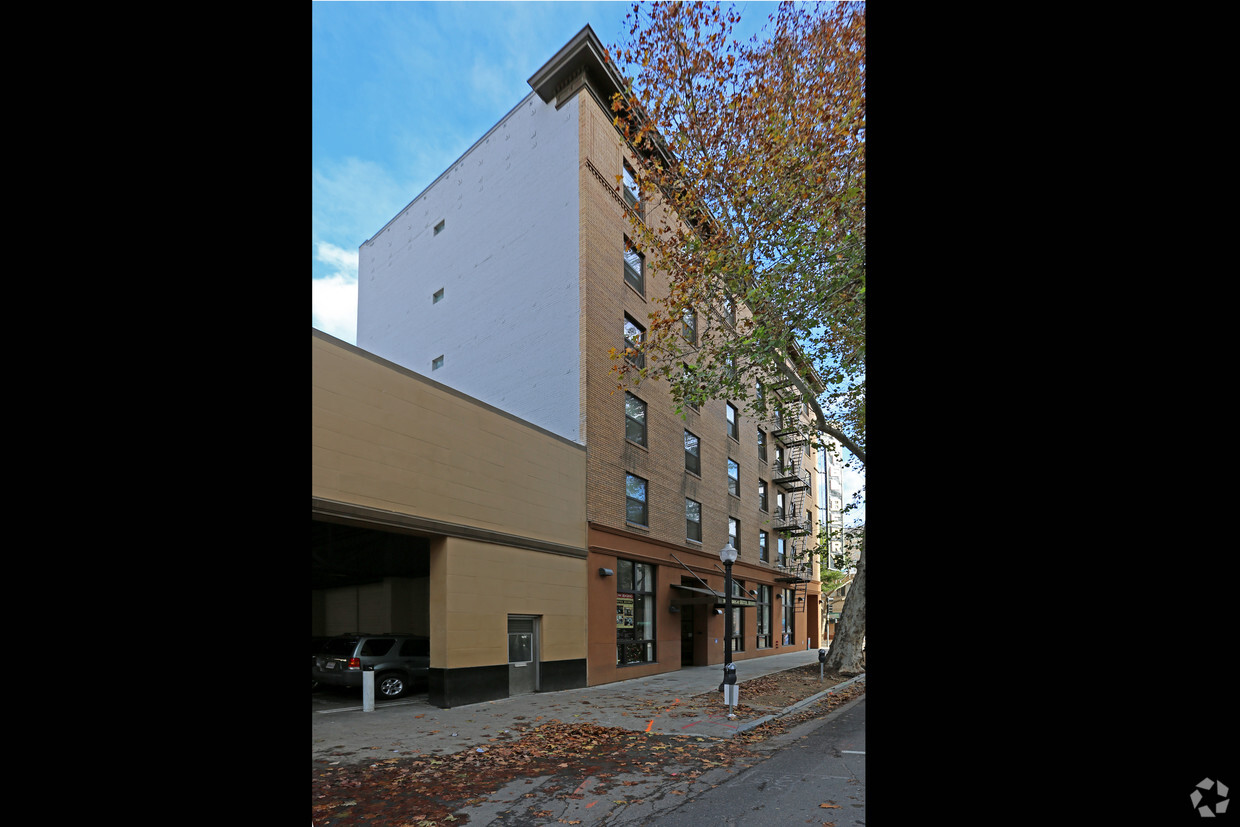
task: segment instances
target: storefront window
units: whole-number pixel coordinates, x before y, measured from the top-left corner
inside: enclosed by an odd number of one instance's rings
[[[739,652],[744,651],[743,608],[733,606],[733,611],[732,631],[733,635],[732,644],[732,652]],[[743,581],[732,579],[732,596],[738,598],[748,598],[749,596],[745,591]]]
[[[617,563],[617,665],[655,662],[655,656],[654,567],[648,564],[619,559]]]
[[[771,648],[771,586],[759,585],[758,589],[757,626],[757,649]]]
[[[794,592],[784,589],[782,602],[783,604],[783,618],[782,641],[784,645],[791,645],[793,642],[793,637],[795,633],[795,619]]]

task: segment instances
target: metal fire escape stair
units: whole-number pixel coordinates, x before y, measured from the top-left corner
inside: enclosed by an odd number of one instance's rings
[[[808,536],[812,529],[805,505],[806,495],[811,489],[810,478],[804,467],[804,447],[807,443],[806,437],[795,429],[782,428],[772,431],[772,435],[778,442],[775,462],[772,468],[772,483],[785,492],[784,507],[775,506],[772,522],[774,530],[785,537],[786,556],[780,566],[775,581],[789,584],[795,605],[794,612],[806,612],[806,592],[814,570],[806,550],[809,546]]]

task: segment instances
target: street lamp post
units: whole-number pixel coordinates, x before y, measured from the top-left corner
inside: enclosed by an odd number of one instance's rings
[[[725,568],[725,639],[724,678],[720,688],[724,691],[725,701],[730,707],[734,708],[737,702],[737,696],[735,667],[732,661],[732,638],[733,632],[732,593],[732,566],[737,558],[737,551],[729,542],[720,552],[720,556]],[[729,718],[735,717],[730,709]]]

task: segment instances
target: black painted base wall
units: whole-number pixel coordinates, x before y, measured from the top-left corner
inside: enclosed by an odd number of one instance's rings
[[[579,659],[551,662],[544,662],[540,664],[540,691],[558,691],[567,689],[584,688],[587,684],[586,659]]]
[[[430,668],[428,678],[428,701],[437,707],[448,708],[509,697],[509,668],[507,664],[457,669]],[[571,660],[540,663],[540,692],[586,687],[586,659]]]

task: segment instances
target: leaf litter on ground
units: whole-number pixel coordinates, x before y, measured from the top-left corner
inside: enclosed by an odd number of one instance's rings
[[[538,722],[514,739],[492,739],[483,750],[473,746],[451,754],[405,756],[352,765],[314,765],[312,776],[312,816],[315,827],[346,827],[365,824],[369,827],[437,827],[466,825],[469,817],[458,812],[463,807],[480,803],[514,779],[587,773],[600,782],[590,790],[591,795],[603,795],[614,786],[636,783],[611,781],[617,774],[674,775],[692,784],[704,771],[759,760],[755,747],[794,726],[820,716],[864,693],[864,682],[856,682],[841,690],[827,695],[794,714],[777,717],[723,741],[690,735],[662,735],[588,723]],[[768,675],[740,683],[741,703],[735,710],[739,719],[759,717],[830,689],[848,678],[827,675],[820,683],[817,664]],[[719,706],[718,694],[711,692],[691,698],[668,715],[696,714]],[[570,792],[556,797],[570,799],[584,797]],[[543,785],[543,792],[559,789]]]

